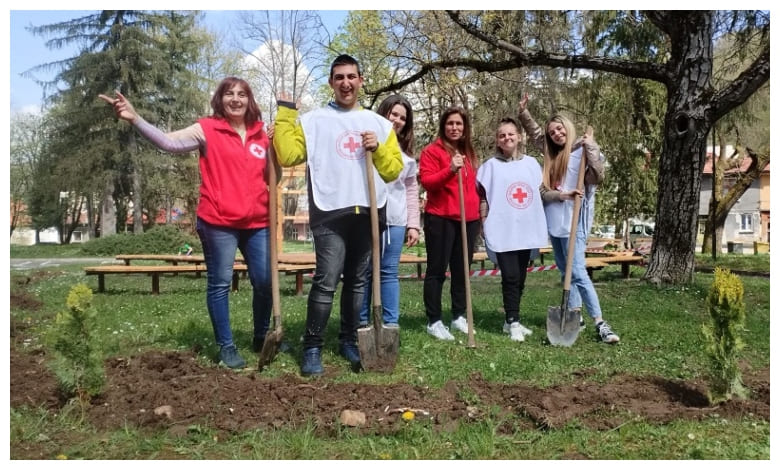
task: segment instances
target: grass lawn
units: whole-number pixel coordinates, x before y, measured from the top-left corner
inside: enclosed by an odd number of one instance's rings
[[[547,388],[575,384],[583,370],[591,381],[606,382],[618,374],[686,380],[705,380],[707,365],[701,328],[709,319],[705,303],[713,275],[699,272],[690,285],[658,288],[639,281],[644,268],[633,267],[631,280],[621,279],[619,267],[609,267],[594,275],[605,317],[622,339],[617,347],[595,341],[591,324],[571,348],[555,348],[544,342],[547,308],[560,303],[561,293],[558,271],[529,273],[521,307],[521,321],[534,332],[524,343],[512,343],[502,331],[500,277],[481,277],[471,279],[477,349],[467,349],[465,336],[458,334],[454,343],[433,340],[425,331],[426,319],[422,302],[422,281],[402,278],[401,316],[401,344],[397,366],[393,374],[352,373],[337,354],[338,312],[335,308],[326,333],[324,364],[338,371],[316,382],[322,384],[408,384],[435,389],[478,372],[486,382]],[[769,422],[749,416],[729,421],[716,416],[696,421],[681,419],[661,426],[634,416],[618,429],[605,432],[582,427],[575,421],[561,429],[501,431],[495,417],[479,421],[466,420],[447,430],[421,422],[413,423],[393,435],[370,436],[344,429],[335,435],[321,435],[315,425],[237,433],[226,437],[207,427],[194,429],[179,437],[156,429],[129,427],[112,430],[96,430],[82,416],[73,403],[56,412],[38,407],[11,408],[10,436],[11,458],[31,446],[42,449],[46,459],[59,455],[91,459],[154,459],[158,458],[259,459],[552,459],[584,457],[595,459],[769,459]],[[205,280],[183,275],[160,279],[161,296],[149,296],[150,280],[144,276],[108,276],[106,293],[94,295],[100,346],[106,358],[136,355],[149,350],[196,350],[199,362],[212,368],[217,353],[205,304]],[[98,280],[84,276],[79,264],[50,271],[12,271],[10,291],[41,303],[12,303],[10,315],[23,352],[47,351],[46,335],[72,286],[82,282],[96,290]],[[744,370],[768,369],[770,362],[769,319],[769,278],[743,276],[747,317],[741,361]],[[292,277],[281,277],[285,337],[295,352],[281,355],[260,375],[270,379],[299,374],[300,339],[305,325],[306,296],[296,296]],[[245,278],[239,291],[230,295],[233,332],[241,355],[251,358],[251,291]],[[445,320],[449,324],[449,283],[444,284]],[[414,266],[403,266],[404,274],[413,274]],[[12,251],[12,256],[27,257],[22,250]]]

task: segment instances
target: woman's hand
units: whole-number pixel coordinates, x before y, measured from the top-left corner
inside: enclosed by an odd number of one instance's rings
[[[273,140],[275,128],[274,129],[274,125],[269,123],[266,127],[266,132],[268,136],[269,140]]]
[[[456,152],[456,153],[451,159],[450,170],[451,168],[452,173],[456,173],[457,172],[464,166],[464,158],[461,154]]]
[[[583,191],[576,189],[569,191],[562,191],[560,192],[560,196],[561,200],[565,201],[566,200],[574,200],[575,196],[583,197],[584,194]]]
[[[529,100],[528,93],[526,92],[521,100],[518,105],[518,114],[520,114],[527,109],[527,105]]]
[[[113,106],[114,111],[118,118],[125,120],[131,123],[138,117],[138,115],[131,104],[119,91],[115,91],[116,98],[112,98],[103,94],[99,94],[99,98],[103,100],[107,103]]]
[[[415,245],[419,242],[420,235],[419,234],[419,230],[415,228],[409,228],[407,231],[407,241],[406,245],[407,247],[411,247]]]

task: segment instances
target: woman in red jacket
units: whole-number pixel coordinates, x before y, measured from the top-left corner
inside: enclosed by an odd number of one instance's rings
[[[141,118],[127,99],[118,91],[115,98],[99,95],[101,99],[112,105],[117,117],[131,123],[139,133],[160,149],[172,153],[183,153],[199,150],[199,164],[201,177],[200,196],[197,212],[197,231],[203,246],[204,257],[207,268],[207,305],[217,344],[220,348],[220,363],[231,368],[242,368],[247,364],[238,353],[234,343],[229,320],[229,295],[236,249],[240,250],[247,264],[253,291],[252,303],[254,326],[253,348],[256,352],[261,349],[269,326],[271,307],[268,212],[269,204],[266,167],[268,162],[269,136],[265,131],[260,112],[248,83],[240,78],[228,77],[219,84],[211,100],[213,114],[184,129],[166,134]]]
[[[424,229],[427,258],[426,276],[424,282],[424,301],[428,323],[427,332],[440,340],[454,340],[453,336],[442,322],[441,297],[448,265],[451,273],[451,284],[452,328],[467,334],[465,278],[460,218],[460,207],[458,183],[458,171],[462,175],[469,264],[473,256],[475,241],[480,229],[479,214],[479,199],[476,187],[476,173],[478,161],[471,142],[471,126],[467,112],[459,107],[450,107],[441,115],[437,140],[422,150],[419,163],[420,181],[427,193],[424,217]]]

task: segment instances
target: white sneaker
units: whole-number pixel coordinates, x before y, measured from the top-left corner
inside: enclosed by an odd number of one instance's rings
[[[514,341],[523,342],[525,338],[525,335],[523,329],[524,327],[518,322],[513,322],[510,324],[504,323],[503,330],[505,333],[509,333],[510,339]]]
[[[427,332],[438,339],[443,340],[454,340],[454,337],[444,325],[441,320],[440,320],[432,324],[427,326]]]
[[[451,329],[457,330],[462,332],[466,334],[468,334],[468,324],[467,319],[464,317],[466,316],[462,316],[452,322],[451,325]]]
[[[524,336],[528,336],[532,334],[532,330],[529,329],[523,325],[518,322],[513,322],[511,325],[505,322],[503,326],[503,331],[506,333],[510,333],[510,326],[516,324],[519,328],[523,335]]]

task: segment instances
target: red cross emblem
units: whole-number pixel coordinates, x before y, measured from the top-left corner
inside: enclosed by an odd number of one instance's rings
[[[362,151],[362,138],[359,131],[346,131],[337,137],[336,148],[338,154],[343,158],[349,160],[358,160],[364,158],[364,151]]]
[[[533,193],[531,188],[526,182],[517,182],[510,185],[506,193],[507,199],[510,206],[519,209],[524,209],[531,205],[533,198]]]

